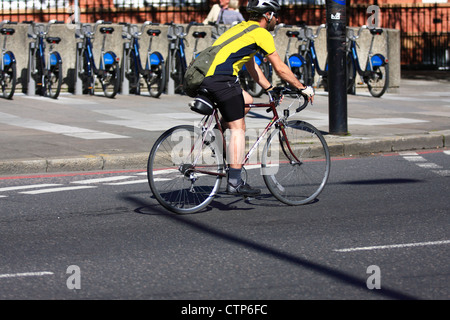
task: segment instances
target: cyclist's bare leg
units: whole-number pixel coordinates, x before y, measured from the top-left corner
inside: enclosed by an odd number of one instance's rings
[[[228,162],[231,168],[238,169],[242,169],[242,161],[244,156],[245,150],[245,117],[237,120],[229,122],[225,122],[226,127],[230,129],[230,138],[228,148]]]

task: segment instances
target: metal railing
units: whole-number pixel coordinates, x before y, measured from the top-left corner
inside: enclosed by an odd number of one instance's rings
[[[142,23],[147,20],[159,23],[173,22],[178,23],[203,22],[215,0],[0,0],[0,20],[20,21],[30,20],[45,22],[54,19],[71,23],[75,21],[75,3],[79,4],[79,21],[85,23],[93,23],[99,19],[114,22]],[[379,27],[396,29],[400,30],[401,44],[401,62],[403,66],[414,66],[445,69],[449,69],[450,64],[449,39],[450,4],[412,4],[392,5],[386,4],[380,5],[380,20]],[[280,22],[287,24],[297,24],[304,22],[308,25],[320,25],[326,21],[326,15],[325,0],[280,0],[282,7],[280,14]],[[360,26],[366,24],[369,16],[367,12],[367,5],[355,4],[348,1],[347,17],[349,26]],[[246,17],[245,7],[247,0],[241,0],[241,13]]]

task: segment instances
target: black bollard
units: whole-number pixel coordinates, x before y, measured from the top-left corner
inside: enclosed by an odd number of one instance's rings
[[[329,101],[329,130],[331,134],[344,135],[348,134],[347,104],[346,77],[346,0],[326,0],[327,41],[328,59],[328,79]]]

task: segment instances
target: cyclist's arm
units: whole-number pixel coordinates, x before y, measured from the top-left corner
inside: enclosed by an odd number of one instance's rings
[[[261,87],[265,89],[270,88],[271,84],[264,75],[262,71],[256,62],[254,58],[252,58],[245,64],[248,71],[250,75]]]
[[[307,87],[301,83],[295,76],[289,68],[281,59],[277,52],[276,51],[266,57],[268,58],[268,59],[272,65],[273,68],[278,75],[281,79],[287,82],[293,87],[297,88],[298,89],[303,89]]]
[[[299,81],[289,68],[281,59],[276,51],[267,56],[267,57],[273,68],[278,75],[281,79],[287,82],[293,87],[301,90],[305,89],[309,92],[308,96],[308,100],[312,103],[314,99],[314,92],[312,87],[307,87]]]

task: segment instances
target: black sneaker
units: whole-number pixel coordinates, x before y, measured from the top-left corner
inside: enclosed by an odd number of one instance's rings
[[[241,180],[239,184],[235,186],[230,183],[227,184],[226,192],[229,194],[235,195],[250,196],[255,196],[260,194],[261,193],[260,189],[253,188],[249,185],[245,183]]]

